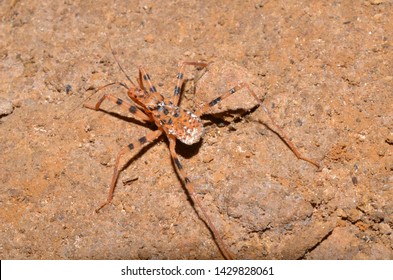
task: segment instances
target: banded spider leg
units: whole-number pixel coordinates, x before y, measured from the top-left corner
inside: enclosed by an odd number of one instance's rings
[[[200,117],[202,115],[206,113],[209,109],[243,88],[247,89],[253,98],[257,101],[259,105],[264,111],[268,117],[270,123],[265,123],[265,125],[276,133],[284,142],[288,146],[298,159],[300,159],[310,163],[320,169],[320,165],[316,161],[306,157],[299,152],[295,146],[289,139],[282,129],[276,122],[271,114],[247,83],[241,82],[236,85],[236,86],[225,92],[220,96],[202,106],[195,114]],[[173,103],[177,105],[179,101],[181,88],[183,81],[183,71],[184,67],[189,65],[202,67],[203,68],[208,66],[208,63],[192,62],[180,62],[177,77],[178,81],[174,91]]]
[[[121,167],[121,159],[126,153],[141,147],[146,143],[154,141],[163,134],[168,137],[170,154],[176,170],[183,182],[188,193],[194,204],[201,211],[197,212],[208,227],[211,232],[218,247],[223,255],[227,259],[233,259],[232,255],[223,241],[221,236],[195,192],[194,186],[183,167],[176,152],[176,140],[179,140],[188,145],[199,142],[202,136],[203,130],[202,122],[200,116],[206,113],[211,108],[241,89],[246,88],[268,115],[272,123],[267,126],[275,131],[294,153],[297,157],[319,167],[316,162],[301,155],[292,143],[275,122],[266,108],[246,83],[240,83],[213,100],[203,105],[195,114],[188,110],[182,109],[178,107],[184,78],[183,71],[186,66],[206,67],[209,64],[200,62],[184,62],[179,64],[177,80],[172,99],[166,99],[160,94],[152,83],[149,75],[141,66],[139,70],[138,85],[132,82],[120,65],[116,59],[121,70],[132,84],[131,89],[122,83],[112,83],[97,89],[99,90],[109,85],[118,84],[126,88],[128,95],[135,104],[124,101],[111,94],[106,94],[102,96],[94,106],[84,104],[85,107],[98,111],[101,105],[104,100],[108,100],[133,114],[136,117],[144,121],[153,122],[157,125],[157,130],[149,132],[146,136],[140,138],[120,150],[117,156],[109,192],[106,201],[95,211],[97,212],[112,201],[114,191]],[[145,88],[144,81],[148,84],[148,90]]]
[[[119,174],[120,170],[120,162],[121,158],[125,153],[130,152],[143,146],[144,144],[153,142],[156,139],[162,134],[162,130],[156,130],[148,133],[147,135],[136,140],[121,149],[116,157],[116,160],[112,178],[108,195],[106,201],[98,207],[95,211],[97,212],[105,206],[111,203],[113,196],[114,191]],[[111,94],[104,94],[100,99],[94,107],[88,104],[84,104],[84,106],[90,109],[98,111],[103,101],[106,99],[128,111],[140,119],[146,121],[151,121],[151,119],[142,111],[137,107]]]
[[[232,255],[226,245],[225,245],[221,236],[218,232],[210,218],[207,214],[202,204],[195,193],[194,186],[186,173],[182,164],[180,163],[179,158],[175,150],[176,142],[176,138],[168,134],[171,155],[179,175],[182,179],[188,192],[192,199],[195,205],[199,207],[202,213],[203,219],[211,230],[224,256],[228,259],[232,259]],[[269,117],[272,123],[268,127],[278,134],[279,137],[284,141],[297,157],[314,165],[318,168],[320,168],[319,164],[315,162],[315,161],[304,156],[297,150],[295,146],[284,133],[280,127],[278,126],[269,112],[262,102],[251,89],[247,83],[238,83],[236,86],[225,92],[223,94],[202,106],[202,107],[194,114],[199,117],[209,110],[208,109],[216,105],[236,92],[244,88],[246,88],[264,110]],[[179,70],[177,76],[178,80],[174,90],[173,103],[178,104],[179,102],[183,80],[183,70],[184,66],[189,65],[205,67],[209,64],[204,63],[190,62],[184,62],[179,64]]]
[[[245,88],[258,103],[260,107],[262,107],[264,111],[267,115],[269,119],[270,123],[265,123],[265,125],[278,135],[291,150],[299,160],[300,159],[310,163],[320,169],[320,165],[316,161],[309,158],[301,154],[276,122],[271,114],[247,83],[240,82],[234,87],[227,91],[223,94],[210,102],[205,104],[195,113],[197,116],[201,116],[206,112],[212,107],[219,103],[241,89]]]

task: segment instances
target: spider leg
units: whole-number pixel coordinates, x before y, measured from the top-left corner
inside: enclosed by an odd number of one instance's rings
[[[128,152],[130,152],[138,148],[139,148],[146,143],[152,142],[156,139],[162,134],[161,130],[150,131],[146,136],[140,138],[126,146],[121,149],[117,156],[112,179],[109,192],[107,198],[107,200],[99,207],[95,210],[98,213],[100,209],[101,209],[105,206],[111,203],[113,196],[114,191],[118,177],[120,170],[121,172],[120,164],[120,160],[123,155]]]
[[[140,83],[142,86],[142,88],[144,88],[142,78],[148,83],[150,92],[157,92],[156,88],[151,81],[150,75],[147,73],[143,67],[140,67],[139,71],[139,75]]]
[[[224,93],[220,96],[214,99],[210,102],[202,106],[195,114],[198,116],[202,115],[212,107],[216,105],[226,98],[227,98],[236,92],[245,87],[249,92],[257,101],[269,118],[270,124],[264,124],[269,128],[275,132],[284,142],[288,146],[298,159],[306,161],[320,169],[320,165],[315,161],[304,156],[298,151],[293,143],[289,139],[278,124],[277,124],[272,116],[262,102],[252,90],[247,83],[243,83],[241,82],[234,87]]]
[[[214,99],[210,102],[205,104],[198,110],[197,110],[195,114],[200,117],[200,116],[204,114],[212,107],[216,105],[236,92],[245,87],[247,87],[247,88],[254,97],[255,98],[259,101],[259,100],[257,97],[251,90],[246,83],[239,83],[234,87],[230,89],[218,97]]]
[[[221,236],[218,232],[213,223],[210,219],[203,205],[197,196],[194,190],[194,186],[188,177],[182,165],[179,160],[178,156],[175,150],[176,143],[176,139],[172,136],[168,136],[169,142],[169,146],[172,159],[180,177],[184,181],[186,189],[192,200],[194,204],[199,208],[202,215],[202,220],[205,222],[212,233],[216,243],[218,246],[221,252],[226,259],[233,259],[232,255],[223,241]]]
[[[139,86],[143,91],[147,91],[146,90],[143,83],[142,77],[142,73],[140,67],[139,70],[139,75],[137,79],[137,81],[139,85]]]
[[[113,103],[114,103],[119,106],[131,113],[140,119],[146,121],[151,121],[150,117],[146,115],[143,111],[136,106],[132,104],[117,97],[111,94],[104,94],[94,106],[84,103],[84,107],[94,110],[98,111],[102,103],[105,99],[107,99]]]
[[[275,132],[284,142],[291,150],[295,155],[297,158],[305,161],[315,166],[320,170],[321,168],[320,164],[315,161],[304,156],[299,152],[293,143],[289,139],[282,129],[275,121],[273,117],[267,109],[262,103],[263,102],[259,101],[261,106],[268,117],[271,123],[270,124],[266,123],[264,123],[267,127]]]
[[[184,80],[184,70],[185,66],[194,66],[201,67],[203,68],[208,66],[208,63],[198,62],[180,62],[178,66],[178,72],[176,77],[177,81],[174,91],[174,94],[172,102],[174,105],[178,105],[180,98],[181,90]]]

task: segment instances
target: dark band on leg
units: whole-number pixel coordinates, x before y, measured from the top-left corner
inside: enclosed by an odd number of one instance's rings
[[[136,113],[137,109],[135,105],[134,107],[133,105],[129,107],[129,112],[134,113],[132,114]]]
[[[209,105],[211,107],[215,105],[221,101],[221,97],[217,97],[217,98],[210,102]]]
[[[147,141],[146,137],[142,137],[137,140],[142,144],[146,143]]]
[[[183,167],[180,162],[177,158],[174,158],[174,161],[176,165],[179,170],[183,169]]]
[[[176,95],[180,95],[180,89],[177,85],[174,90],[174,94]]]

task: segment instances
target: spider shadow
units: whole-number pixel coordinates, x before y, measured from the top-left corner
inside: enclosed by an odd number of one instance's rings
[[[202,116],[202,120],[204,120],[204,126],[205,128],[213,126],[222,127],[229,127],[231,124],[240,122],[245,117],[251,114],[258,109],[259,105],[256,106],[246,111],[241,109],[235,110],[228,110],[223,113],[213,114],[207,114]],[[203,137],[200,141],[192,145],[188,145],[178,141],[176,147],[176,152],[182,156],[183,158],[187,159],[191,158],[197,154],[204,143]],[[228,121],[224,118],[229,116],[233,117],[233,121]],[[234,128],[228,128],[232,130],[237,130]]]
[[[147,151],[161,140],[162,140],[163,135],[161,135],[161,136],[141,148],[138,152],[131,156],[121,168],[119,171],[123,171],[129,167],[133,162],[141,158]]]
[[[144,121],[139,120],[131,116],[125,116],[119,113],[99,108],[101,109],[97,110],[116,118],[135,125],[144,127],[149,129],[153,131],[157,130],[157,126],[152,122]],[[160,137],[149,143],[141,148],[127,160],[125,164],[120,168],[120,172],[123,171],[129,167],[132,163],[140,158],[154,145],[163,138],[162,134]],[[136,139],[131,139],[130,143],[134,140]],[[141,137],[143,136],[145,135],[141,135]]]
[[[196,155],[199,151],[201,147],[203,144],[203,140],[191,145],[188,145],[179,141],[176,142],[176,152],[184,158],[187,159],[189,159]]]
[[[124,121],[130,123],[147,128],[154,130],[157,128],[155,124],[151,122],[149,122],[138,120],[138,119],[131,116],[125,116],[119,113],[111,111],[105,110],[107,109],[101,109],[101,108],[97,111],[100,111],[106,114],[116,118]]]
[[[237,110],[228,111],[224,114],[211,114],[203,116],[203,120],[207,122],[203,125],[206,127],[214,126],[215,125],[219,127],[224,127],[228,126],[233,123],[240,122],[243,117],[250,114],[256,110],[256,107],[246,112]],[[126,169],[134,162],[139,159],[152,147],[160,141],[164,141],[168,148],[168,157],[170,157],[169,148],[169,142],[167,138],[164,134],[153,141],[144,146],[138,151],[129,158],[126,162],[121,168],[120,172]],[[176,142],[176,152],[185,159],[189,159],[197,154],[204,143],[203,139],[202,140],[192,145],[188,145],[179,141]],[[132,117],[125,116],[115,112],[112,112],[102,109],[99,110],[119,119],[138,125],[142,126],[151,130],[157,130],[157,126],[151,122],[146,122],[140,121]],[[221,117],[224,115],[234,115],[236,116],[233,121],[226,121]],[[181,176],[176,172],[176,168],[173,161],[172,162],[173,169],[180,183],[182,180]],[[188,200],[193,204],[193,202],[189,196]],[[182,186],[187,193],[187,191],[183,183]],[[185,163],[186,169],[187,167],[187,163]]]

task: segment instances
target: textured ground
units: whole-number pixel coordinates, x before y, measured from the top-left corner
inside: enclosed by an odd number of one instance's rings
[[[220,107],[221,114],[205,118],[206,132],[202,142],[190,147],[179,144],[177,149],[189,177],[195,182],[199,196],[231,251],[239,259],[393,259],[393,55],[393,3],[387,0],[344,1],[38,1],[0,1],[0,198],[0,259],[211,259],[222,258],[207,227],[198,217],[173,167],[165,139],[161,139],[141,151],[120,175],[113,203],[97,215],[93,210],[105,200],[117,152],[131,141],[144,135],[154,127],[136,121],[108,102],[103,103],[104,110],[113,114],[97,112],[81,107],[96,87],[114,81],[125,81],[108,46],[110,42],[121,64],[133,78],[137,75],[138,66],[143,64],[149,71],[160,92],[170,97],[173,90],[178,60],[215,62],[208,73],[189,68],[181,106],[195,109],[205,100],[211,100],[240,80],[251,82],[258,96],[265,97],[264,104],[302,153],[321,162],[322,170],[298,159],[278,137],[261,123],[265,119],[262,108],[248,110],[252,105],[246,91],[239,92]],[[123,88],[113,87],[106,90],[125,99],[126,93]],[[96,93],[88,102],[94,103],[101,95]]]

